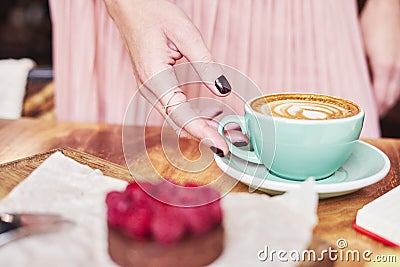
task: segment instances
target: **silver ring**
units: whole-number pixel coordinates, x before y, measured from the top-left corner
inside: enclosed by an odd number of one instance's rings
[[[186,102],[188,101],[186,100],[182,101],[177,103],[171,104],[170,103],[174,97],[174,96],[178,94],[182,94],[186,96],[184,92],[182,91],[175,91],[168,100],[166,104],[166,105],[163,106],[163,110],[164,109],[166,114],[168,115],[167,109],[171,107],[177,106]]]

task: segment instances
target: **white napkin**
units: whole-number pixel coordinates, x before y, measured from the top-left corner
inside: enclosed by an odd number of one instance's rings
[[[33,68],[35,64],[33,60],[25,58],[20,60],[12,59],[8,59],[0,60],[0,118],[11,119],[15,119],[21,116],[23,100],[25,93],[25,89],[28,75],[29,71]]]
[[[127,183],[116,179],[103,177],[101,172],[93,170],[87,166],[80,164],[58,152],[50,156],[50,157],[26,179],[19,184],[6,198],[0,202],[0,211],[28,212],[49,212],[58,213],[75,222],[76,225],[64,231],[29,237],[0,248],[0,266],[7,266],[89,266],[114,266],[109,258],[107,250],[107,228],[105,216],[106,209],[104,202],[105,194],[111,190],[122,190]]]
[[[0,212],[56,212],[71,220],[75,221],[76,225],[69,229],[59,232],[33,236],[11,243],[0,249],[0,266],[47,266],[51,265],[64,266],[115,266],[108,256],[107,247],[106,209],[104,199],[107,192],[113,190],[122,190],[127,183],[117,179],[103,176],[101,172],[80,164],[58,152],[50,157],[26,179],[22,182],[5,198],[0,203]],[[222,203],[224,211],[225,248],[223,253],[211,266],[254,266],[258,264],[262,266],[294,266],[296,262],[289,261],[285,262],[268,259],[263,262],[258,259],[258,255],[265,257],[260,251],[268,246],[268,250],[284,250],[289,251],[306,249],[312,237],[312,229],[316,222],[316,215],[317,195],[313,189],[312,183],[305,183],[303,187],[281,196],[271,198],[266,195],[243,193],[232,193],[222,199]]]
[[[219,259],[212,264],[213,267],[232,266],[296,266],[298,262],[294,259],[297,252],[301,255],[302,251],[306,249],[312,238],[312,229],[316,225],[317,221],[316,209],[318,201],[318,196],[313,187],[313,181],[307,181],[300,187],[280,196],[270,197],[266,195],[243,193],[236,193],[228,194],[222,201],[224,213],[224,228],[226,232],[226,239],[224,252]],[[287,254],[278,259],[277,254],[280,250]],[[292,256],[289,254],[293,252]]]

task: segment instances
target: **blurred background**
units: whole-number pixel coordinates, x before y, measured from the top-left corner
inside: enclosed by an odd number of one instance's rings
[[[51,22],[49,8],[47,0],[2,0],[0,3],[0,59],[15,58],[31,58],[38,64],[29,72],[25,91],[25,95],[23,103],[22,116],[52,120],[56,119],[56,115],[54,111],[54,93],[52,65],[52,47]],[[400,137],[400,103],[397,104],[381,121],[382,135],[385,137]],[[359,3],[361,9],[364,1],[360,0]]]
[[[38,64],[29,72],[28,77],[23,105],[22,116],[29,117],[36,117],[46,119],[56,119],[54,111],[54,93],[52,65],[52,33],[50,14],[49,8],[47,0],[2,0],[0,3],[0,59],[5,59],[12,58],[16,59],[23,58],[31,58]]]

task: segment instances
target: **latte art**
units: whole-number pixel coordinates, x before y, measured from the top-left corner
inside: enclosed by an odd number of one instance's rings
[[[304,120],[324,120],[344,118],[356,115],[360,112],[360,108],[355,104],[349,101],[342,99],[327,96],[307,94],[282,94],[280,95],[266,96],[256,99],[251,103],[251,107],[256,111],[267,115],[271,115],[275,117]]]
[[[340,117],[345,117],[346,109],[332,104],[314,102],[310,101],[302,100],[295,101],[291,100],[283,100],[281,101],[277,101],[270,104],[269,107],[263,106],[262,109],[262,113],[266,113],[270,111],[275,116],[290,118],[303,119],[313,120],[320,119],[330,119]]]

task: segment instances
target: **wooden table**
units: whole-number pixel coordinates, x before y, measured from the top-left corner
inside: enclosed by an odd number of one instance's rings
[[[76,149],[126,167],[121,140],[122,132],[122,127],[118,125],[113,125],[89,123],[77,123],[49,121],[26,119],[19,120],[0,120],[0,163],[3,163],[61,147],[68,147]],[[399,166],[400,140],[394,139],[373,139],[365,141],[379,148],[387,154],[391,162],[391,168],[389,173],[384,179],[377,183],[349,195],[319,201],[318,214],[319,222],[314,231],[314,235],[317,240],[322,240],[334,245],[338,239],[344,238],[348,243],[348,249],[370,250],[375,254],[384,254],[388,255],[396,252],[372,239],[355,231],[352,226],[357,210],[367,203],[378,197],[399,184],[400,176],[400,170]],[[218,175],[222,175],[221,171],[214,162],[202,172],[194,175],[190,174],[178,174],[169,168],[160,155],[159,127],[146,128],[146,140],[148,155],[151,159],[157,161],[157,167],[162,175],[173,177],[177,177],[180,182],[187,180],[209,181]],[[179,144],[183,154],[189,158],[196,158],[199,154],[195,141],[180,140]],[[352,262],[336,262],[334,266],[361,266],[363,265]],[[248,191],[247,187],[240,183],[234,187],[233,191]],[[136,168],[141,168],[139,159]]]

